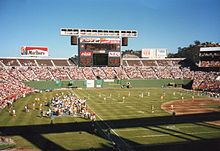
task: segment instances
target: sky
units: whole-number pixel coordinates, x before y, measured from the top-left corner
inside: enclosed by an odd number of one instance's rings
[[[138,31],[138,38],[129,38],[128,46],[122,48],[122,50],[132,49],[137,50],[144,48],[167,48],[168,53],[176,53],[178,47],[185,47],[197,40],[204,42],[220,42],[220,0],[0,0],[0,57],[20,57],[20,46],[45,46],[49,48],[49,56],[67,58],[77,54],[78,46],[70,46],[70,36],[61,36],[59,32],[60,28],[73,28],[96,29],[136,30]]]

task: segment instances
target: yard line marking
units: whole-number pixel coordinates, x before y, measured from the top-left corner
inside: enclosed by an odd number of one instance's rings
[[[152,135],[139,135],[131,137],[129,138],[135,138],[142,137],[146,138],[144,137],[156,137],[169,136],[169,134],[154,134]],[[186,135],[189,134],[193,134],[191,135],[196,134],[210,134],[220,132],[218,131],[213,131],[211,132],[199,132],[185,133]],[[180,136],[185,134],[176,133],[172,133],[172,135]]]
[[[140,111],[142,110],[136,112],[139,113],[144,114],[144,111]]]

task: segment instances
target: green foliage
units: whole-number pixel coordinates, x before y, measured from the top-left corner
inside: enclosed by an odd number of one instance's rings
[[[176,53],[172,53],[168,54],[168,57],[175,58],[183,58],[190,59],[188,60],[195,62],[193,63],[198,63],[199,61],[199,52],[201,47],[213,47],[220,46],[216,43],[209,42],[205,42],[201,43],[199,40],[195,40],[194,43],[195,44],[189,44],[189,46],[183,47],[184,48],[178,47],[178,52]]]

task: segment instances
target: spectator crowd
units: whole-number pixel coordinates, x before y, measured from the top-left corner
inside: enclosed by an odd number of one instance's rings
[[[0,107],[1,109],[5,107],[8,101],[14,101],[18,98],[30,93],[34,90],[24,84],[23,81],[55,80],[84,80],[107,79],[189,79],[193,80],[192,89],[218,91],[220,91],[220,81],[216,78],[220,77],[220,72],[215,72],[193,71],[188,68],[180,66],[177,61],[167,60],[163,61],[163,60],[158,61],[154,60],[150,60],[147,64],[147,61],[138,61],[126,60],[121,67],[79,67],[75,65],[71,64],[66,60],[57,62],[58,66],[55,65],[55,61],[50,61],[48,62],[44,60],[42,61],[33,61],[28,62],[28,60],[19,61],[15,61],[12,59],[0,60]]]

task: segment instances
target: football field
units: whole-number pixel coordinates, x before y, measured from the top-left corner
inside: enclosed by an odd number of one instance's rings
[[[219,112],[190,115],[180,115],[174,116],[160,108],[163,103],[175,100],[183,100],[195,98],[203,98],[198,92],[187,91],[182,89],[164,88],[132,88],[128,89],[116,88],[110,89],[83,89],[67,90],[37,93],[25,97],[16,101],[14,105],[16,110],[16,116],[11,116],[6,107],[0,114],[0,131],[3,136],[10,137],[16,142],[16,148],[47,150],[111,150],[115,148],[122,150],[198,150],[196,149],[205,150],[208,148],[215,149],[219,147],[220,133],[220,126],[208,124],[207,121],[220,120],[220,116]],[[54,96],[61,93],[73,93],[80,98],[86,98],[90,110],[96,113],[97,119],[94,125],[90,120],[79,117],[65,116],[55,117],[51,125],[51,118],[41,117],[37,106],[35,110],[31,109],[27,114],[22,110],[26,104],[34,102],[36,97],[44,104]],[[43,106],[43,110],[47,110],[48,106]]]

